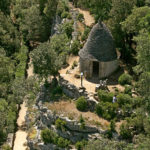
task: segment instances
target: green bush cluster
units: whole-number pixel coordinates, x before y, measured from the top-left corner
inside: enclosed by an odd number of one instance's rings
[[[66,18],[71,19],[72,17],[70,13],[66,11],[65,11],[61,14],[61,18]]]
[[[62,30],[65,34],[66,32],[66,34],[69,39],[72,38],[72,32],[74,31],[73,26],[73,22],[71,21],[69,22],[65,22],[62,26]]]
[[[129,94],[125,94],[119,93],[121,94],[117,95],[117,101],[120,107],[121,107],[128,104],[132,104],[132,100],[131,96],[127,95]]]
[[[68,17],[69,9],[68,3],[64,0],[60,1],[59,0],[57,7],[57,13],[56,11],[57,15],[58,15],[63,18],[65,18]],[[67,14],[67,15],[66,16],[66,14]],[[64,17],[64,16],[65,16],[66,17]]]
[[[56,128],[62,130],[62,131],[66,129],[66,121],[64,121],[58,118],[55,122],[55,124]]]
[[[79,121],[81,124],[80,128],[83,129],[85,129],[85,121],[82,115],[80,115]]]
[[[12,150],[12,149],[9,145],[5,144],[2,146],[2,150]]]
[[[41,135],[41,137],[45,144],[49,143],[53,143],[54,137],[56,136],[53,131],[48,129],[47,127],[46,129],[42,130]]]
[[[97,94],[98,94],[99,101],[108,102],[112,102],[113,98],[113,93],[102,90],[99,90]]]
[[[88,104],[84,96],[80,97],[79,97],[76,102],[76,108],[80,111],[85,111],[87,109],[88,105]]]
[[[52,92],[53,95],[60,94],[58,95],[62,95],[63,91],[62,92],[62,87],[60,86],[58,86],[54,88]]]
[[[132,86],[128,85],[125,85],[125,88],[124,93],[127,94],[132,95]]]
[[[119,84],[123,85],[128,84],[130,85],[132,82],[132,76],[131,76],[128,74],[125,73],[121,75],[118,80]]]
[[[15,75],[17,77],[15,78],[24,77],[26,69],[26,64],[28,57],[27,59],[28,48],[24,45],[23,45],[20,50],[20,52],[17,58],[19,62],[18,66],[17,67]]]
[[[87,145],[87,141],[84,140],[76,142],[75,147],[77,150],[83,150],[86,145]]]
[[[58,146],[59,147],[63,148],[67,148],[70,144],[70,141],[61,137],[60,137],[51,130],[47,128],[43,130],[42,129],[41,136],[41,137],[43,141],[45,144],[52,143]]]
[[[83,14],[79,13],[77,17],[77,18],[81,23],[84,19],[84,18]]]
[[[81,37],[81,41],[85,41],[87,38],[89,34],[91,29],[88,27],[86,27],[82,36]]]
[[[74,40],[72,44],[71,45],[71,53],[75,55],[78,55],[78,53],[80,49],[81,45],[80,46],[80,41],[78,40]]]
[[[118,104],[116,103],[105,102],[101,102],[97,104],[95,110],[98,115],[108,120],[114,119],[116,117],[118,108]]]

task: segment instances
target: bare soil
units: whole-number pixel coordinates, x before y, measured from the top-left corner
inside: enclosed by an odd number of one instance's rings
[[[70,1],[69,6],[70,7],[75,10],[79,11],[79,13],[83,14],[85,23],[85,25],[90,26],[94,24],[95,23],[95,19],[94,18],[90,13],[89,11],[83,10],[79,8],[75,8]]]

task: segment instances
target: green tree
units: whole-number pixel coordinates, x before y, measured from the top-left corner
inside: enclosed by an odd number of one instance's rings
[[[0,11],[0,43],[1,47],[3,47],[8,57],[9,56],[13,54],[19,50],[20,46],[19,34],[16,27],[13,25],[11,20],[9,16],[6,17],[3,12]]]
[[[131,14],[131,11],[136,4],[136,0],[112,0],[112,6],[111,10],[109,14],[110,17],[108,21],[107,20],[107,24],[109,28],[110,29],[113,36],[114,37],[117,48],[120,48],[122,53],[122,58],[126,58],[127,57],[129,58],[127,54],[126,54],[128,50],[128,47],[126,45],[125,39],[126,40],[125,32],[122,31],[121,26],[121,22],[122,22],[126,19],[129,14]]]
[[[11,0],[1,0],[0,3],[0,11],[4,12],[5,14],[9,14],[10,12],[10,7],[9,9],[11,2]]]
[[[62,64],[62,58],[61,56],[59,57],[56,52],[50,45],[50,43],[46,42],[41,44],[37,47],[37,48],[33,50],[31,54],[33,66],[34,66],[34,73],[39,75],[41,77],[46,79],[47,81],[48,76],[53,75],[57,75],[58,71],[60,68]]]
[[[141,29],[145,28],[146,27],[147,29],[149,24],[148,20],[150,13],[150,8],[147,6],[143,6],[145,7],[136,8],[136,7],[133,9],[131,14],[126,18],[126,20],[121,23],[123,31],[124,31],[128,34],[137,35]],[[147,27],[146,26],[147,24]]]
[[[150,50],[150,46],[149,48],[150,42],[150,37],[148,32],[146,31],[148,30],[142,30],[138,36],[133,39],[137,42],[137,49],[136,47],[137,53],[137,59],[138,63],[142,69],[144,71],[148,71],[146,72],[150,71],[150,52],[149,54]]]

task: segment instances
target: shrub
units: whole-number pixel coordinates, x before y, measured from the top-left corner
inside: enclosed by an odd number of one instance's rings
[[[61,87],[60,86],[56,86],[58,87],[54,88],[52,93],[53,95],[60,94],[60,96],[63,92]]]
[[[121,107],[126,104],[131,104],[132,103],[132,99],[131,96],[127,95],[129,94],[124,94],[120,93],[117,97],[117,101],[120,107]]]
[[[131,84],[132,78],[129,74],[123,73],[125,74],[123,74],[119,77],[119,81],[118,79],[119,84],[123,85],[127,84]]]
[[[99,90],[98,93],[98,97],[100,101],[107,102],[112,102],[113,97],[113,93],[109,93],[103,90]]]
[[[134,97],[132,100],[132,105],[134,108],[139,107],[142,105],[144,101],[143,100],[141,97]]]
[[[118,104],[116,103],[103,102],[99,102],[101,103],[97,104],[95,110],[98,115],[103,117],[104,118],[108,120],[114,119],[116,117],[116,113],[118,108]]]
[[[61,137],[59,137],[57,143],[58,146],[62,148],[65,148],[69,146],[70,142],[70,141]]]
[[[11,150],[11,147],[9,145],[5,144],[2,146],[2,150]]]
[[[16,73],[15,74],[16,78],[24,77],[26,72],[25,70],[26,70],[27,55],[28,51],[27,47],[24,45],[23,45],[20,50],[20,52],[18,56],[17,57],[17,58],[19,62],[18,66],[16,68]]]
[[[57,13],[56,11],[57,15],[62,16],[60,15],[64,12],[68,12],[69,10],[68,3],[67,5],[66,1],[59,1],[58,4],[57,9]]]
[[[43,141],[45,144],[49,143],[53,143],[53,139],[55,136],[54,132],[52,130],[45,128],[47,129],[42,130],[41,135],[41,137]]]
[[[110,125],[110,130],[113,132],[117,131],[115,129],[116,125],[115,124],[115,120],[111,120]]]
[[[78,14],[77,18],[81,23],[84,19],[84,18],[83,14]]]
[[[77,150],[84,150],[82,149],[86,146],[84,145],[87,145],[87,141],[84,140],[76,142],[75,147]]]
[[[126,85],[125,88],[124,93],[127,94],[132,95],[132,86],[128,85]]]
[[[77,55],[80,49],[80,41],[78,40],[74,40],[71,46],[71,53],[75,55]]]
[[[124,140],[125,139],[131,140],[132,138],[132,132],[127,124],[123,123],[120,127],[120,134]]]
[[[87,107],[88,104],[86,100],[83,96],[79,98],[78,99],[76,102],[76,108],[80,111],[84,111],[88,108]]]
[[[68,16],[70,16],[69,12],[64,11],[61,15],[61,18],[68,18]]]
[[[81,124],[80,128],[83,129],[85,129],[85,122],[83,117],[82,116],[81,114],[79,120],[79,121]]]
[[[62,130],[62,131],[65,130],[66,126],[65,128],[66,124],[66,121],[64,121],[58,118],[55,122],[55,124],[56,128]]]
[[[90,30],[90,28],[88,27],[86,27],[82,36],[81,37],[81,41],[85,41],[87,38],[89,34]]]
[[[66,34],[68,37],[69,38],[73,37],[72,36],[72,32],[74,31],[73,26],[73,22],[67,22],[62,25],[62,29]]]

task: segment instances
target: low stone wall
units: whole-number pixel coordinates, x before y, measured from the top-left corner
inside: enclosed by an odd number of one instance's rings
[[[64,78],[60,76],[59,79],[59,84],[62,88],[64,93],[68,96],[72,98],[76,98],[76,99],[80,97],[81,96],[87,96],[87,92],[83,89],[80,89],[76,87],[76,86],[70,83],[68,83],[70,82],[64,79]]]

